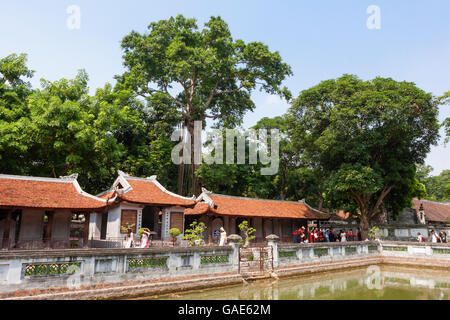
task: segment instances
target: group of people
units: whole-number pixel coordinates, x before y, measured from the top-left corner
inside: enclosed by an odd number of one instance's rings
[[[435,234],[437,233],[433,230],[430,232],[429,241],[433,243],[447,243],[447,235],[444,229],[442,229],[439,234]],[[417,239],[420,242],[426,242],[425,237],[419,233],[418,232]]]
[[[308,231],[303,225],[302,227],[297,230],[293,232],[294,240],[295,243],[305,243],[328,242],[336,242],[357,241],[361,241],[361,233],[359,229],[356,233],[352,230],[340,230],[339,232],[335,232],[333,228],[329,229],[321,228],[315,228]]]
[[[150,242],[149,240],[150,232],[143,230],[142,233],[139,246],[136,246],[134,234],[132,231],[128,230],[128,231],[125,238],[125,245],[124,243],[125,248],[137,248],[135,247],[142,248],[148,248]]]

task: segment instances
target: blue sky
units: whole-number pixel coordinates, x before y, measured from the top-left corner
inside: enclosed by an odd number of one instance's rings
[[[122,38],[132,30],[144,33],[150,22],[181,14],[196,18],[200,27],[212,16],[220,15],[229,25],[235,39],[264,42],[271,50],[278,51],[286,62],[291,65],[294,73],[285,83],[296,97],[301,91],[329,78],[335,78],[345,73],[355,74],[364,80],[379,76],[414,82],[425,91],[438,95],[450,90],[450,0],[417,1],[413,0],[350,0],[306,1],[290,0],[270,1],[238,0],[216,1],[212,0],[118,1],[53,0],[29,1],[20,0],[10,1],[0,0],[0,58],[12,53],[28,53],[28,65],[37,72],[32,82],[37,88],[40,78],[55,80],[63,77],[73,78],[78,69],[84,68],[89,73],[91,90],[103,86],[105,82],[114,82],[113,76],[123,71],[120,44]],[[289,105],[275,97],[260,93],[254,93],[257,109],[245,116],[244,127],[250,127],[263,117],[272,117],[285,113]],[[450,167],[450,145],[444,148],[442,140],[439,146],[433,148],[427,159],[427,163],[435,168],[434,175]],[[365,12],[369,5],[377,5],[381,11],[381,29],[371,30],[367,28],[366,22],[370,15]],[[78,5],[81,11],[80,29],[71,30],[66,26],[69,15],[66,11],[70,5]],[[440,120],[450,116],[450,107],[441,107]]]

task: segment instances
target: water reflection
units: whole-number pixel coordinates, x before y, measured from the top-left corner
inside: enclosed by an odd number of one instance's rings
[[[217,299],[224,300],[306,300],[310,299],[317,300],[355,299],[360,300],[377,300],[381,299],[394,300],[404,299],[408,300],[429,299],[450,300],[450,270],[428,269],[424,273],[424,269],[383,265],[375,265],[367,268],[362,268],[299,276],[274,280],[266,280],[251,282],[242,285],[194,291],[157,297],[143,298],[144,299],[178,299],[213,300]]]

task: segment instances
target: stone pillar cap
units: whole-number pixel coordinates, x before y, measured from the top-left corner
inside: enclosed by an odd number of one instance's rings
[[[279,237],[278,236],[274,234],[271,234],[267,236],[266,239],[268,241],[275,241],[279,240]]]
[[[230,242],[238,242],[242,240],[242,237],[239,235],[236,234],[232,234],[228,236],[227,239]]]

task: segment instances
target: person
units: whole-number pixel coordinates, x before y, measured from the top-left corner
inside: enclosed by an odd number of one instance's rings
[[[299,243],[299,235],[300,235],[299,233],[300,229],[296,230],[291,234],[293,234],[294,242],[295,243]]]
[[[306,240],[306,231],[304,226],[302,226],[302,228],[300,230],[300,243],[302,243],[306,242],[307,238]]]
[[[328,228],[325,232],[325,240],[326,242],[330,242],[330,231]]]
[[[336,237],[334,233],[334,229],[332,228],[330,231],[329,238],[331,243],[332,242],[336,242]]]
[[[353,230],[349,230],[347,234],[348,236],[348,241],[354,241],[354,235]]]
[[[319,232],[317,228],[316,228],[314,232],[314,240],[315,244],[317,242],[319,242]]]
[[[134,235],[132,231],[133,230],[128,230],[128,232],[126,236],[125,247],[126,248],[133,248],[134,246]]]
[[[145,230],[144,229],[142,234],[140,248],[148,248],[149,242],[149,237],[150,233],[147,231]]]
[[[345,242],[347,241],[346,237],[346,233],[342,230],[340,232],[340,240],[341,242]]]
[[[433,243],[437,243],[438,241],[438,237],[433,229],[430,234],[431,242]]]
[[[417,234],[417,238],[418,242],[425,242],[425,238],[422,236],[420,232]]]
[[[447,237],[447,235],[444,229],[443,228],[439,234],[439,238],[440,237],[442,243],[447,243],[446,235]]]
[[[223,227],[220,227],[220,239],[219,246],[224,246],[227,242],[227,236],[226,232]]]
[[[362,241],[362,237],[360,229],[358,227],[357,235],[357,239],[358,241]]]

